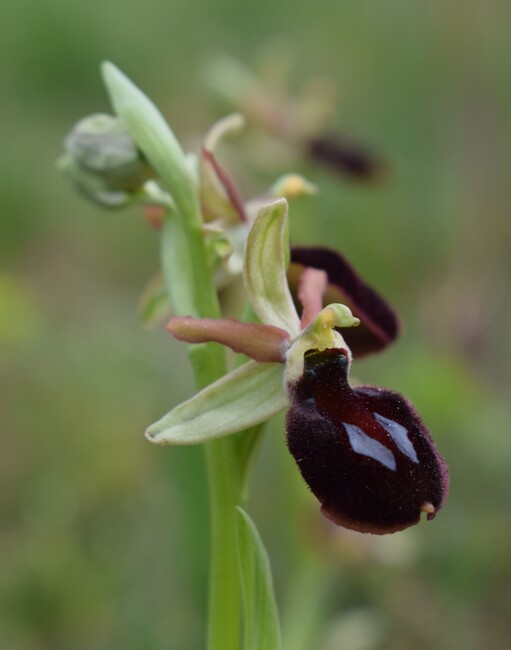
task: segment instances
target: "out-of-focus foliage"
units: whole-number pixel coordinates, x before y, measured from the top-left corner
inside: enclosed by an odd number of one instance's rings
[[[281,422],[274,422],[253,476],[248,511],[257,522],[272,561],[288,650],[309,650],[502,649],[510,646],[511,509],[507,485],[511,463],[510,408],[511,222],[510,218],[511,85],[510,4],[507,0],[438,0],[237,2],[233,0],[109,1],[20,0],[2,7],[0,49],[2,156],[0,183],[0,646],[17,650],[198,649],[202,647],[207,573],[207,497],[200,449],[157,449],[143,440],[143,428],[193,391],[184,349],[161,330],[147,332],[136,318],[139,294],[156,269],[157,238],[135,211],[111,214],[83,201],[53,168],[64,136],[82,115],[109,111],[97,64],[108,57],[121,67],[157,102],[187,146],[192,146],[213,121],[234,108],[213,92],[203,73],[213,56],[224,52],[253,66],[270,84],[299,94],[321,86],[320,76],[336,90],[335,125],[339,132],[374,149],[389,165],[386,180],[373,186],[353,185],[298,157],[254,125],[223,154],[246,196],[255,195],[281,174],[296,170],[320,186],[320,194],[291,205],[292,237],[295,242],[337,245],[402,314],[405,334],[392,350],[355,366],[359,378],[403,391],[415,402],[452,467],[452,496],[435,521],[385,539],[332,530],[320,517],[285,449]],[[322,585],[315,636],[308,630],[312,590]]]

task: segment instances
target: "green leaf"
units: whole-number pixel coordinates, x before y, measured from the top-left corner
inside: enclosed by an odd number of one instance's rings
[[[146,436],[150,441],[159,444],[191,445],[222,437],[259,424],[287,406],[288,402],[282,381],[283,369],[282,364],[249,362],[208,386],[189,400],[176,407],[146,430]]]
[[[113,105],[118,115],[122,118],[135,142],[171,193],[180,214],[189,219],[192,214],[198,228],[201,222],[198,202],[192,178],[188,170],[185,157],[181,147],[175,136],[160,112],[150,99],[127,78],[116,66],[109,62],[103,62],[102,73]]]
[[[268,556],[255,525],[242,508],[237,507],[238,552],[239,556],[244,606],[244,650],[280,650],[281,646],[280,632],[277,608],[274,593],[270,566]]]
[[[236,456],[242,487],[242,502],[248,498],[249,478],[252,469],[255,464],[259,451],[262,445],[266,424],[265,422],[245,430],[233,438],[229,438],[234,442],[233,446]]]
[[[210,280],[211,270],[209,266],[202,233],[202,220],[195,185],[182,149],[170,128],[157,108],[126,76],[111,63],[105,62],[102,66],[103,76],[115,109],[126,125],[132,137],[171,195],[176,208],[170,217],[165,219],[162,241],[163,272],[171,300],[173,312],[178,315],[185,315],[215,317],[220,313],[216,294]]]
[[[300,331],[300,324],[289,289],[286,276],[287,222],[288,205],[286,199],[280,199],[261,208],[255,219],[247,239],[244,258],[244,278],[247,294],[255,312],[262,322],[287,330],[293,339]]]

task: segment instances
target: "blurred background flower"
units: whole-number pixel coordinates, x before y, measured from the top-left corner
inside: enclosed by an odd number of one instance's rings
[[[207,501],[200,448],[156,449],[142,438],[147,423],[194,391],[183,348],[162,330],[147,332],[136,316],[138,297],[154,267],[158,239],[139,216],[103,211],[79,198],[53,167],[65,135],[83,115],[110,110],[97,68],[102,59],[113,60],[156,101],[187,150],[197,146],[212,122],[233,110],[244,110],[235,97],[220,91],[211,66],[225,55],[251,71],[264,91],[257,95],[294,108],[293,118],[310,133],[336,133],[383,161],[386,172],[377,184],[354,183],[304,154],[294,132],[281,134],[248,113],[247,130],[222,149],[221,159],[246,197],[259,195],[281,174],[298,171],[320,188],[318,196],[296,200],[291,207],[291,233],[294,243],[337,246],[402,315],[404,333],[391,352],[357,363],[357,375],[407,394],[420,410],[451,467],[452,487],[449,503],[436,522],[382,540],[331,529],[317,516],[286,451],[280,420],[266,438],[252,481],[250,510],[269,549],[289,650],[364,650],[508,648],[511,638],[508,604],[511,598],[511,509],[507,485],[511,455],[509,430],[511,274],[510,166],[511,56],[508,33],[511,5],[506,0],[347,2],[192,0],[103,1],[20,0],[2,10],[0,53],[2,147],[0,243],[0,644],[11,648],[67,650],[116,648],[154,650],[169,647],[198,650],[203,639],[207,566]],[[307,627],[308,591],[322,584],[321,623]]]

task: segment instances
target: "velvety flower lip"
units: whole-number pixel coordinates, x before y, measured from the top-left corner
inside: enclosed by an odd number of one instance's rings
[[[431,520],[447,498],[449,481],[447,465],[436,449],[431,436],[410,402],[396,392],[365,385],[352,390],[348,382],[349,353],[343,349],[309,350],[305,354],[303,375],[295,385],[288,387],[291,403],[286,420],[288,446],[304,479],[320,502],[323,514],[339,525],[358,531],[379,534],[392,533],[418,523],[422,512]]]
[[[355,358],[360,358],[368,354],[381,351],[396,339],[400,330],[398,318],[392,308],[372,287],[365,283],[347,260],[337,251],[322,247],[291,247],[290,286],[294,289],[299,283],[301,274],[305,268],[313,268],[326,272],[328,279],[328,286],[323,299],[323,306],[335,302],[345,303],[362,322],[359,327],[346,330],[343,334]]]

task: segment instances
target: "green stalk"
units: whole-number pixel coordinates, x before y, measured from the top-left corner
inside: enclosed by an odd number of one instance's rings
[[[102,67],[103,76],[116,112],[124,121],[137,145],[158,175],[161,182],[172,198],[172,207],[164,221],[161,250],[163,274],[175,315],[214,318],[220,317],[220,309],[202,233],[202,222],[197,192],[180,145],[167,123],[153,102],[111,63],[105,62]],[[206,447],[206,459],[210,486],[211,534],[208,634],[208,650],[239,650],[241,641],[241,591],[237,554],[235,507],[239,502],[242,488],[240,464],[236,455],[235,441],[232,437],[208,443]],[[202,388],[224,375],[226,371],[225,355],[222,348],[215,344],[204,344],[189,350],[198,389]]]
[[[208,650],[239,650],[241,639],[241,593],[237,553],[235,507],[241,500],[241,481],[234,439],[229,437],[207,443],[205,448],[210,506],[210,565],[208,607]],[[197,291],[197,287],[191,287],[186,281],[176,287],[174,271],[180,264],[180,257],[187,261],[192,267],[197,255],[201,254],[202,260],[206,259],[202,239],[193,241],[195,233],[185,232],[181,226],[186,222],[170,217],[165,220],[162,236],[162,263],[165,281],[174,303],[185,304],[193,299],[187,292]],[[198,389],[208,385],[226,373],[224,350],[217,344],[204,344],[190,347],[190,356]],[[220,314],[210,272],[201,276],[193,272],[184,276],[201,282],[200,292],[204,293],[208,283],[214,296],[215,309],[206,309],[201,304],[200,317],[216,317]],[[189,315],[185,311],[180,309],[177,315]],[[175,288],[182,296],[176,301]]]
[[[236,455],[233,449],[231,438],[208,442],[205,448],[208,474],[211,520],[211,553],[209,591],[208,646],[210,650],[230,649],[239,650],[241,643],[241,588],[237,556],[236,507],[240,502],[240,484],[236,469]]]

